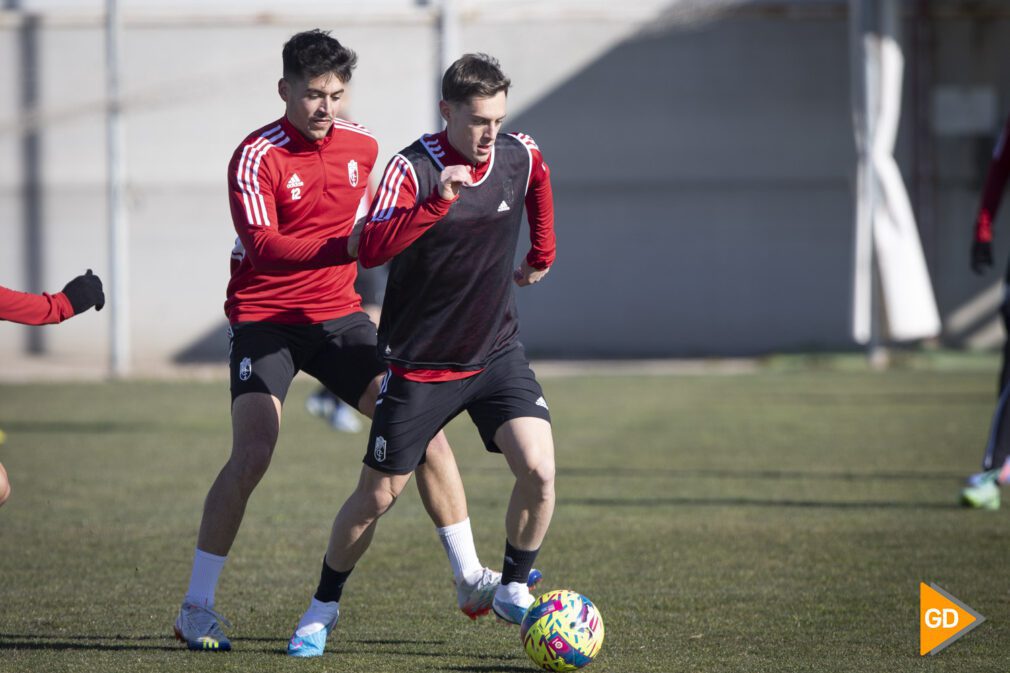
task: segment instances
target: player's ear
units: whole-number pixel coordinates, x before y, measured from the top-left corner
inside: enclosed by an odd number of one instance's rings
[[[440,114],[443,119],[448,123],[450,119],[451,113],[451,105],[444,100],[440,100],[439,105]]]
[[[284,102],[288,102],[288,98],[290,93],[289,85],[286,79],[282,78],[278,80],[278,93],[280,97]]]

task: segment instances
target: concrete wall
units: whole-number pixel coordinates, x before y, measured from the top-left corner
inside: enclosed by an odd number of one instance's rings
[[[642,21],[648,10],[623,14],[601,8],[572,14],[561,24],[557,13],[496,11],[492,3],[464,13],[460,49],[494,52],[514,79],[509,127],[534,135],[553,169],[560,257],[547,282],[520,292],[524,339],[533,353],[545,356],[668,356],[750,354],[786,350],[853,348],[848,333],[854,151],[850,119],[847,26],[843,3],[820,2],[818,11],[772,11],[762,2],[717,21],[687,25],[675,19]],[[382,145],[381,161],[434,124],[438,50],[432,11],[401,2],[392,12],[365,14],[346,7],[311,18],[189,22],[128,15],[124,45],[134,359],[138,372],[181,357],[219,356],[224,343],[222,304],[233,235],[226,203],[224,170],[232,149],[248,131],[282,114],[275,91],[281,45],[291,33],[314,25],[329,29],[361,55],[349,100],[351,116],[375,130]],[[29,130],[39,131],[43,289],[54,290],[88,266],[106,275],[102,31],[96,16],[73,19],[45,17],[35,33],[41,122],[33,127],[15,96],[0,98],[0,282],[25,289],[27,280],[23,146]],[[944,316],[977,299],[997,276],[977,281],[966,272],[971,217],[995,130],[968,136],[929,136],[935,171],[916,171],[909,119],[899,141],[899,159],[909,182],[924,180],[933,206],[926,252]],[[930,18],[933,84],[990,83],[999,93],[1000,116],[1010,108],[1010,77],[998,54],[1010,34],[1010,18],[998,11],[982,18],[940,13]],[[101,313],[42,331],[46,357],[69,362],[105,359],[108,322]],[[23,26],[10,12],[0,24],[0,88],[20,91]],[[24,356],[29,329],[0,323],[0,363]],[[987,305],[968,327],[948,337],[957,344],[991,326],[992,307]],[[996,240],[1000,260],[1008,253],[1004,235]]]
[[[770,20],[759,18],[728,19],[697,29],[676,28],[646,35],[616,47],[523,114],[514,123],[539,139],[552,166],[558,206],[559,259],[550,283],[523,293],[524,332],[531,343],[550,351],[584,355],[693,355],[759,353],[773,350],[847,347],[848,272],[851,265],[851,176],[854,154],[848,107],[846,24],[840,20]]]

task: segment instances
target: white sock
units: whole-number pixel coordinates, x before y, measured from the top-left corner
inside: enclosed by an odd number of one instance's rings
[[[511,603],[522,605],[526,601],[532,601],[532,596],[527,585],[522,582],[512,582],[507,584],[501,584],[496,591],[496,597]]]
[[[219,576],[228,556],[219,556],[196,549],[194,557],[189,586],[185,598],[186,602],[207,607],[213,607],[215,598],[215,591]]]
[[[313,597],[310,602],[310,605],[299,621],[295,634],[299,638],[307,636],[320,631],[326,626],[335,621],[339,615],[339,602],[321,602]]]
[[[483,569],[476,551],[469,518],[458,523],[436,529],[451,564],[454,576],[457,581]]]

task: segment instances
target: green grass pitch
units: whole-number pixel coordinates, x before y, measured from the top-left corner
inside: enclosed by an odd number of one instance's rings
[[[724,376],[578,376],[543,380],[554,418],[558,468],[556,513],[537,565],[546,573],[544,588],[570,588],[586,594],[598,605],[606,623],[606,644],[590,671],[631,673],[805,671],[1004,671],[1010,656],[1010,514],[961,510],[955,502],[961,478],[977,466],[995,398],[995,358],[983,366],[914,367],[880,374],[854,367],[765,367],[756,373]],[[153,671],[456,672],[508,673],[535,670],[522,651],[517,630],[487,619],[472,623],[456,610],[448,563],[412,486],[380,525],[376,539],[345,589],[341,620],[325,657],[309,661],[287,659],[282,649],[315,584],[332,517],[357,478],[365,435],[338,435],[303,410],[310,383],[299,380],[293,388],[273,465],[253,497],[218,590],[217,607],[233,621],[233,653],[188,653],[171,638],[171,625],[185,587],[204,495],[230,449],[226,382],[0,385],[0,427],[8,434],[0,454],[13,482],[13,496],[0,511],[0,671],[90,672]],[[503,545],[503,515],[512,480],[503,459],[485,453],[465,416],[448,428],[467,487],[477,546],[486,565],[499,566]],[[936,657],[918,657],[918,582],[935,582],[985,615],[987,622]]]

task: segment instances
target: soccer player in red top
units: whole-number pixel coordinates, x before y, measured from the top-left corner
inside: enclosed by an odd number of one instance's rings
[[[231,646],[220,625],[228,623],[213,609],[217,579],[238,531],[248,499],[270,464],[281,422],[282,404],[294,375],[300,370],[312,375],[343,400],[371,416],[385,366],[376,351],[376,328],[360,307],[360,298],[353,290],[356,268],[348,249],[356,214],[377,155],[377,141],[367,129],[337,118],[341,97],[357,60],[355,54],[325,32],[314,30],[294,35],[283,47],[283,76],[277,86],[286,114],[249,135],[235,151],[228,172],[232,219],[239,238],[232,253],[232,270],[225,307],[230,323],[230,363],[233,440],[231,455],[207,494],[188,588],[175,624],[176,636],[194,650],[229,650]],[[425,467],[418,471],[418,488],[453,566],[459,607],[472,617],[488,610],[501,576],[481,566],[474,548],[463,487],[451,449],[441,433],[427,446]]]
[[[548,168],[535,142],[526,135],[499,133],[505,116],[509,82],[495,59],[483,54],[467,54],[450,66],[443,77],[440,110],[446,122],[445,132],[424,136],[394,157],[387,167],[359,242],[360,261],[367,267],[392,259],[379,329],[379,348],[391,366],[380,391],[359,484],[336,516],[316,597],[327,604],[305,613],[287,647],[291,656],[319,656],[337,620],[343,584],[369,545],[377,520],[390,508],[424,455],[425,445],[450,420],[466,409],[488,450],[503,453],[516,478],[506,517],[506,539],[501,583],[491,604],[496,615],[517,624],[533,599],[526,584],[554,510],[554,450],[548,405],[520,346],[513,285],[527,286],[543,279],[554,260],[553,210]],[[528,213],[532,246],[518,270],[512,266],[524,207]]]
[[[101,280],[88,269],[85,274],[77,277],[68,282],[61,292],[51,295],[47,293],[37,294],[16,291],[0,286],[0,320],[15,322],[28,325],[41,325],[58,323],[84,312],[93,307],[99,312],[104,306],[105,298]],[[0,506],[10,497],[11,490],[6,471],[0,462]],[[2,443],[2,433],[0,433],[0,443]]]
[[[969,477],[967,486],[961,491],[961,500],[965,506],[987,509],[998,509],[1000,505],[999,486],[1010,481],[1010,388],[1010,339],[1005,339],[1001,372],[999,382],[999,396],[994,413],[982,463],[983,471]],[[1010,172],[1010,150],[1007,146],[1010,135],[1010,117],[1008,117],[995,146],[986,177],[979,207],[974,226],[974,237],[971,255],[971,268],[977,274],[982,275],[993,265],[992,242],[993,238],[992,225],[999,207]],[[1008,265],[1000,310],[1005,329],[1010,335],[1010,267]]]

